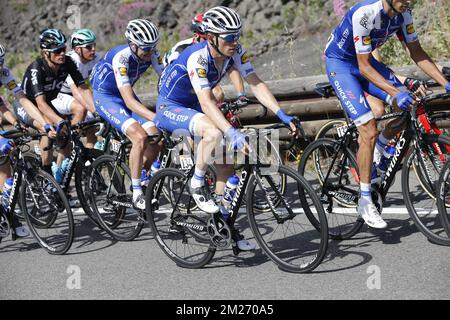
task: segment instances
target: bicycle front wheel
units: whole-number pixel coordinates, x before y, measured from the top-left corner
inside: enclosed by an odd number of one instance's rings
[[[265,175],[258,174],[251,177],[247,191],[247,213],[250,226],[260,246],[270,258],[274,262],[283,270],[290,272],[303,273],[312,271],[321,263],[326,253],[328,245],[328,227],[326,215],[320,202],[314,190],[309,186],[308,182],[295,171],[285,166],[279,166],[276,171]],[[271,208],[270,212],[261,212],[255,211],[252,205],[255,197],[266,199],[267,205]],[[273,178],[282,174],[286,177],[288,190],[284,195],[280,192]],[[314,216],[319,225],[315,225],[311,222],[310,215]],[[299,194],[303,195],[302,200]]]
[[[152,179],[146,191],[146,215],[156,240],[163,252],[179,266],[186,268],[200,268],[209,263],[215,254],[216,248],[210,241],[207,229],[207,224],[210,216],[202,211],[193,208],[192,202],[194,201],[190,195],[186,186],[188,180],[184,173],[176,169],[168,168],[159,171]]]
[[[448,237],[450,238],[450,161],[447,162],[442,171],[439,180],[437,190],[437,206],[441,223],[444,228],[446,232]]]
[[[429,135],[424,135],[425,140],[418,142],[418,148],[412,149],[404,161],[404,165],[402,171],[402,189],[403,195],[408,212],[415,225],[423,235],[424,235],[432,242],[437,244],[450,246],[450,239],[447,235],[439,218],[436,198],[435,194],[437,185],[441,171],[445,164],[445,160],[440,158],[435,149],[435,144],[428,140]],[[450,138],[443,136],[432,136],[436,139],[435,143],[445,141],[450,142]],[[437,150],[444,150],[443,146],[439,146]],[[447,155],[440,155],[445,159]]]
[[[66,253],[70,248],[73,242],[74,234],[74,223],[71,209],[69,203],[63,190],[51,175],[41,170],[39,170],[25,177],[25,181],[20,186],[20,201],[22,210],[31,232],[41,247],[45,249],[48,253],[55,255],[61,255]]]
[[[97,220],[103,229],[115,239],[119,241],[133,241],[140,233],[144,224],[143,213],[139,210],[134,208],[132,202],[132,181],[130,171],[128,167],[124,162],[116,163],[116,157],[108,155],[103,155],[95,160],[90,171],[89,182],[89,195],[92,208]]]
[[[323,138],[312,142],[305,150],[299,165],[298,170],[301,176],[305,178],[315,191],[326,211],[329,226],[328,230],[331,238],[335,240],[342,240],[349,239],[355,235],[363,226],[364,222],[358,215],[356,207],[360,189],[359,172],[354,154],[344,146],[341,146],[339,141]],[[311,218],[314,224],[314,217]]]

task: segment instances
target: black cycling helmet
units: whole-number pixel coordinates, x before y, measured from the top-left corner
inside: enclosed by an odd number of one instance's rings
[[[63,34],[61,30],[57,29],[46,29],[41,33],[40,38],[40,48],[44,50],[58,49],[59,48],[65,47],[66,39],[65,35]]]

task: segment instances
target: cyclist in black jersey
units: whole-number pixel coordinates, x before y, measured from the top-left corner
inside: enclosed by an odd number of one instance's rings
[[[70,75],[74,83],[78,88],[85,101],[92,101],[92,93],[79,71],[74,61],[65,55],[66,51],[66,38],[60,30],[56,29],[45,29],[40,36],[40,45],[42,57],[34,61],[26,70],[23,80],[22,87],[26,95],[38,108],[42,113],[48,122],[54,125],[58,134],[66,134],[65,130],[62,125],[65,119],[57,111],[51,103],[57,97],[59,92],[67,77]],[[52,150],[44,151],[44,149],[49,143],[48,138],[44,137],[41,141],[42,159],[43,169],[51,174]],[[18,105],[16,113],[22,122],[29,126],[34,127],[34,120],[27,113],[20,110]],[[67,147],[62,153],[68,154]],[[84,119],[74,119],[74,121],[81,121]]]

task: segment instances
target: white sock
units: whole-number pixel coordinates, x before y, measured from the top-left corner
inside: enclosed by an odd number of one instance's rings
[[[372,203],[371,190],[371,184],[360,183],[361,193],[359,204],[360,206],[364,206],[369,204]]]
[[[205,179],[206,171],[198,170],[200,169],[195,169],[195,172],[193,177],[191,180],[191,187],[195,189],[195,188],[199,188],[204,186],[205,184]]]
[[[141,185],[141,179],[132,179],[133,193],[133,202],[135,202],[139,196],[143,194],[142,188]]]

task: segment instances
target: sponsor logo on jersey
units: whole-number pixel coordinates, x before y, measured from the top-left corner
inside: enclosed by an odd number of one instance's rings
[[[126,68],[122,67],[120,68],[119,69],[119,74],[122,76],[126,76],[128,74],[128,70]]]
[[[192,69],[189,75],[191,79],[192,79],[195,74],[195,71],[193,70]]]
[[[346,28],[343,33],[342,36],[342,37],[339,42],[338,45],[339,48],[342,49],[350,34],[350,32],[348,28]]]
[[[413,34],[415,31],[414,25],[412,24],[410,24],[406,26],[407,35],[408,34]]]
[[[244,64],[248,63],[250,59],[249,55],[246,51],[241,57],[241,63]]]
[[[199,65],[202,65],[200,66],[206,67],[208,62],[207,63],[207,59],[201,56],[199,56],[198,61],[197,61]]]
[[[362,39],[363,44],[366,45],[370,45],[372,42],[372,40],[370,36],[364,36]]]
[[[15,89],[17,86],[16,82],[14,80],[10,82],[7,84],[8,89],[11,90]]]
[[[197,70],[197,74],[199,78],[205,78],[207,77],[207,73],[205,69],[199,68]]]
[[[360,25],[366,29],[367,29],[367,25],[369,21],[369,19],[367,15],[368,14],[364,14],[360,21]]]
[[[36,69],[31,69],[31,77],[32,85],[36,85],[38,84],[37,73],[38,75],[38,70]]]
[[[3,68],[2,73],[4,77],[8,77],[9,75],[9,70],[5,68]]]
[[[354,36],[354,41],[355,43],[359,42],[360,38],[361,37],[357,36],[355,38]]]

